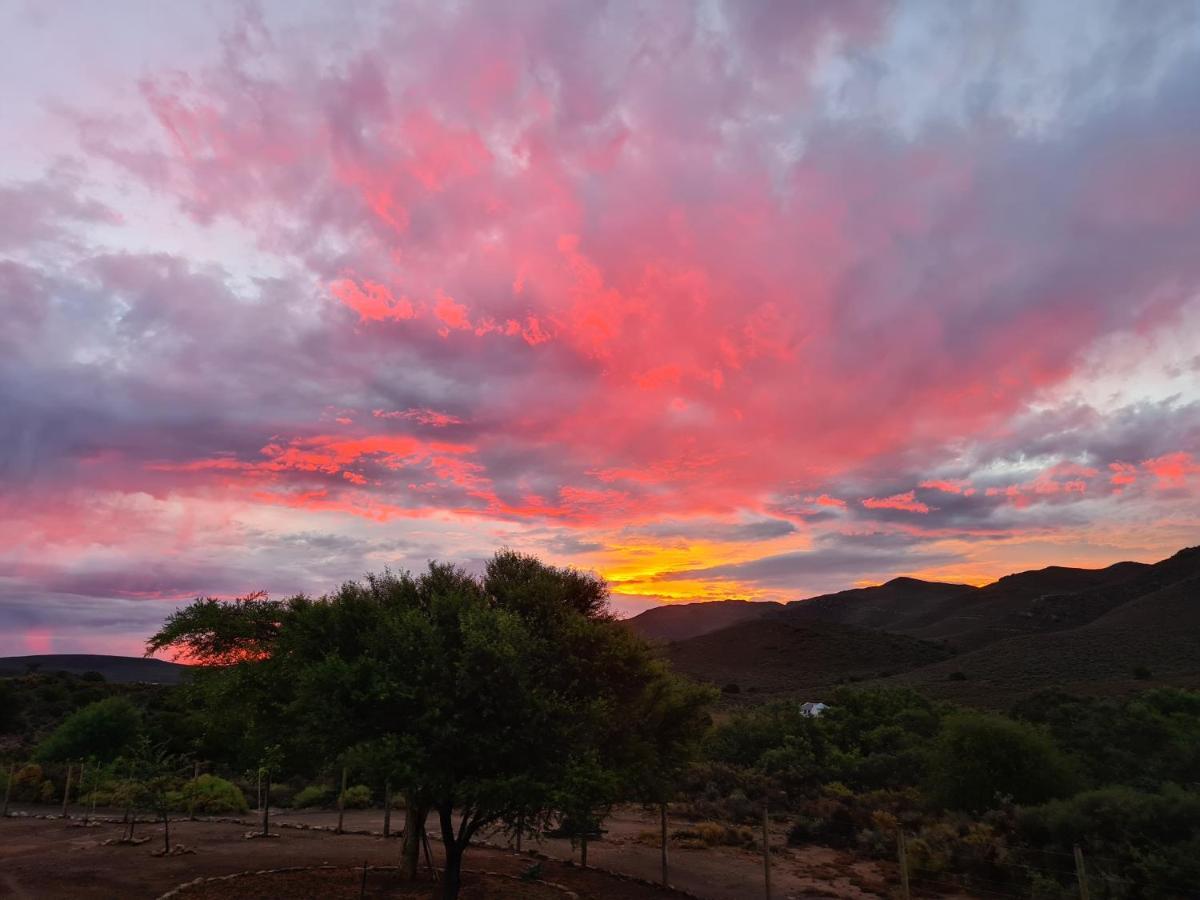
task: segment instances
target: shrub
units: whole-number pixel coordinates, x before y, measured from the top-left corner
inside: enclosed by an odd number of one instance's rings
[[[248,812],[248,804],[242,791],[229,781],[211,774],[202,774],[197,779],[185,782],[179,792],[178,809],[192,809],[197,813],[213,815]]]
[[[929,774],[932,793],[949,808],[977,812],[998,807],[1006,797],[1019,804],[1034,804],[1071,794],[1078,781],[1070,763],[1047,732],[1035,726],[996,715],[977,713],[960,713],[947,718],[942,732],[934,746]]]
[[[36,764],[26,764],[16,770],[13,780],[12,799],[27,802],[36,800],[42,784],[45,780],[42,767]]]
[[[270,804],[274,807],[290,807],[294,804],[294,800],[297,792],[294,788],[285,783],[279,783],[277,784],[272,784],[269,792]]]
[[[371,803],[372,797],[370,787],[360,784],[349,787],[344,793],[344,807],[351,809],[364,809],[369,807]]]
[[[333,792],[328,787],[321,785],[308,785],[293,796],[293,807],[299,809],[321,807],[328,805]]]
[[[141,713],[127,698],[115,696],[85,706],[68,716],[38,748],[36,755],[40,760],[64,760],[76,758],[96,758],[106,763],[114,759],[137,738],[141,726]]]

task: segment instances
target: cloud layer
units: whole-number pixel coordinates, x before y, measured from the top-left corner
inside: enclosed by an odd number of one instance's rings
[[[446,557],[472,562],[503,543],[602,571],[627,611],[655,601],[733,596],[783,599],[903,574],[982,581],[1021,566],[1157,558],[1196,540],[1200,457],[1200,50],[1194,4],[1092,5],[1056,15],[1044,4],[530,4],[365,4],[337,14],[290,5],[232,5],[200,23],[159,19],[141,69],[113,51],[73,54],[82,38],[65,11],[32,4],[2,24],[31,48],[77,60],[21,73],[38,106],[18,105],[12,124],[34,144],[0,192],[0,625],[0,650],[132,648],[175,601],[198,594],[325,589],[364,570]]]

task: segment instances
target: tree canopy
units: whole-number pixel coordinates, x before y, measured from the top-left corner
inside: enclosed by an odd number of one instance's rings
[[[431,563],[425,572],[371,575],[316,600],[301,595],[278,603],[260,595],[231,603],[202,599],[174,614],[148,644],[149,651],[172,648],[214,666],[195,686],[212,713],[210,726],[220,730],[236,705],[243,752],[250,758],[274,752],[291,771],[318,771],[351,759],[405,790],[410,807],[436,810],[447,850],[446,894],[456,893],[461,854],[484,826],[528,827],[568,817],[576,821],[621,799],[659,799],[681,768],[705,724],[710,691],[672,677],[644,643],[610,616],[605,582],[587,573],[549,566],[530,556],[503,550],[489,561],[481,577],[444,563]]]

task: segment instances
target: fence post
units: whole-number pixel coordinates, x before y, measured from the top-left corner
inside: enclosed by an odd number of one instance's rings
[[[901,826],[897,831],[898,864],[900,873],[902,893],[902,897],[907,900],[911,897],[910,890],[906,843],[904,832]]]
[[[200,765],[199,760],[194,760],[193,766],[192,789],[189,799],[188,807],[189,821],[195,821],[195,798],[198,791],[198,781]]]
[[[261,766],[257,770],[256,793],[256,811],[261,811],[263,804],[262,784],[263,770]]]
[[[1075,843],[1073,850],[1080,896],[1081,900],[1089,900],[1089,893],[1083,854],[1081,847]]]
[[[765,894],[766,900],[771,900],[771,871],[770,852],[768,806],[764,799],[762,825],[763,851],[764,874]]]
[[[77,793],[77,798],[83,806],[83,824],[87,826],[88,820],[88,812],[86,802],[84,798],[85,784],[86,763],[81,760],[79,771],[79,781]]]
[[[660,807],[661,847],[661,880],[664,888],[669,886],[668,843],[668,832],[667,803],[663,802]]]
[[[265,800],[260,799],[260,803],[262,812],[261,820],[262,824],[262,835],[264,838],[269,837],[269,815],[270,805],[269,796],[271,780],[271,774],[269,768],[265,770],[266,791]],[[262,770],[260,770],[260,785],[262,778]]]
[[[522,850],[522,840],[524,819],[524,815],[519,815],[517,822],[516,840],[515,843],[516,845],[515,849],[519,854]]]
[[[62,818],[66,819],[68,814],[69,797],[72,784],[72,778],[73,764],[68,763],[65,782],[62,809]]]
[[[0,817],[7,817],[9,804],[11,795],[12,786],[15,776],[15,763],[10,763],[3,801],[2,809],[0,809]]]
[[[345,798],[347,787],[347,768],[344,766],[342,770],[341,781],[341,789],[338,799],[338,822],[336,832],[339,835],[343,833]]]
[[[392,798],[390,780],[385,781],[384,801],[385,809],[384,808],[383,835],[386,838],[390,836]]]

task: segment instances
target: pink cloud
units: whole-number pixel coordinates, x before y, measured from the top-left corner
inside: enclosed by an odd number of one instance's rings
[[[893,495],[883,498],[868,498],[861,501],[863,506],[870,509],[892,509],[926,514],[930,512],[931,507],[915,498],[915,491],[911,490],[907,492]]]

